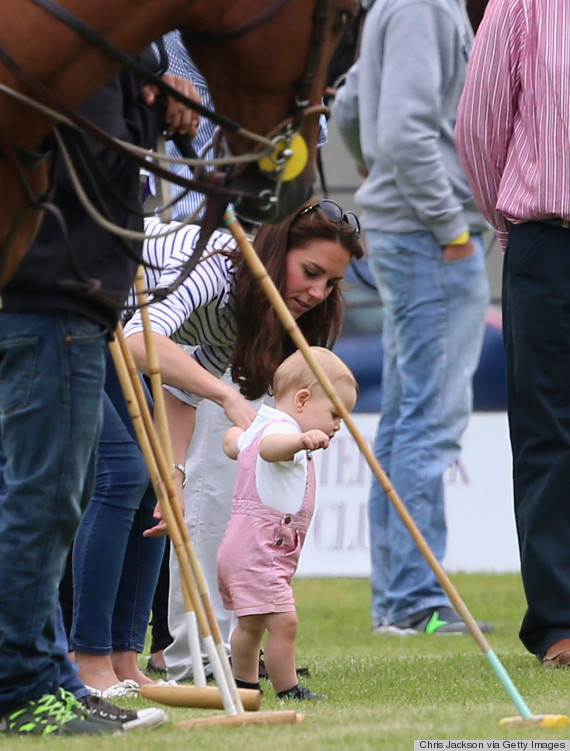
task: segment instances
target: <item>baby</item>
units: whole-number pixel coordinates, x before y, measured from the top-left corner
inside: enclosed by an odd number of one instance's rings
[[[278,698],[302,700],[324,698],[298,683],[295,662],[295,646],[298,624],[291,582],[313,512],[315,496],[315,474],[310,452],[320,448],[326,449],[341,425],[340,416],[301,354],[298,350],[276,369],[273,385],[276,404],[275,408],[262,405],[254,421],[246,431],[233,427],[226,432],[223,443],[225,454],[238,461],[231,516],[218,553],[218,583],[224,606],[236,614],[238,623],[231,637],[232,666],[238,687],[259,689],[259,653],[263,635],[268,632],[264,653],[267,671]],[[311,352],[334,386],[340,400],[349,413],[354,407],[358,391],[357,383],[351,371],[335,354],[321,347],[311,347]]]

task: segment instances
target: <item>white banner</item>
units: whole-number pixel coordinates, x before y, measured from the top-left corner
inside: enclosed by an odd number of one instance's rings
[[[448,527],[447,554],[443,563],[448,572],[514,572],[520,570],[513,509],[510,448],[506,413],[474,413],[462,441],[463,449],[459,461],[446,472],[446,508]],[[317,475],[317,501],[315,513],[300,561],[298,575],[308,577],[332,576],[349,577],[368,577],[370,573],[367,508],[371,471],[348,430],[343,426],[327,450],[313,453]],[[372,444],[378,418],[377,414],[354,414],[353,418],[364,437]]]

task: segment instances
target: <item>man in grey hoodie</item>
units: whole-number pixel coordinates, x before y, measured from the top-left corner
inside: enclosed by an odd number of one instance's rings
[[[460,440],[471,410],[471,380],[479,359],[489,295],[481,233],[487,225],[476,208],[453,142],[453,129],[473,35],[461,0],[367,0],[368,11],[364,24],[359,55],[333,105],[333,117],[348,148],[365,178],[355,197],[362,210],[361,218],[369,251],[369,260],[383,304],[383,362],[381,416],[375,440],[375,454],[439,561],[444,558],[446,542],[443,473],[459,456]],[[442,588],[377,481],[373,480],[369,502],[372,577],[372,614],[374,630],[379,633],[467,633],[467,627],[454,611]]]

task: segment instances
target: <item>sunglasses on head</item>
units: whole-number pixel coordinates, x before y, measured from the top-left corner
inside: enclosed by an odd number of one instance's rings
[[[299,217],[307,213],[316,209],[320,209],[326,218],[331,222],[339,224],[345,221],[359,238],[360,236],[360,223],[357,216],[351,211],[344,211],[340,205],[330,199],[322,199],[314,204],[305,208],[300,212]]]

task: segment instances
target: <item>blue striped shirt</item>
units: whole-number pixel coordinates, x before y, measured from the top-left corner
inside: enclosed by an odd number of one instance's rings
[[[204,106],[213,110],[214,107],[206,81],[190,57],[182,40],[181,34],[177,29],[170,32],[163,37],[165,47],[169,60],[169,65],[167,73],[190,79],[196,88]],[[182,195],[185,189],[173,183],[171,187],[172,199],[178,199],[172,209],[172,219],[181,220],[195,213],[204,199],[204,195],[195,191],[191,191],[186,195]],[[216,125],[206,117],[202,117],[200,123],[197,134],[192,140],[192,145],[200,158],[209,159],[215,157],[212,145],[212,140],[216,131]],[[193,178],[191,171],[187,166],[180,164],[170,163],[170,171],[187,179]],[[181,157],[180,152],[172,141],[167,141],[166,146],[167,155]],[[203,215],[203,209],[194,220],[199,221]]]

